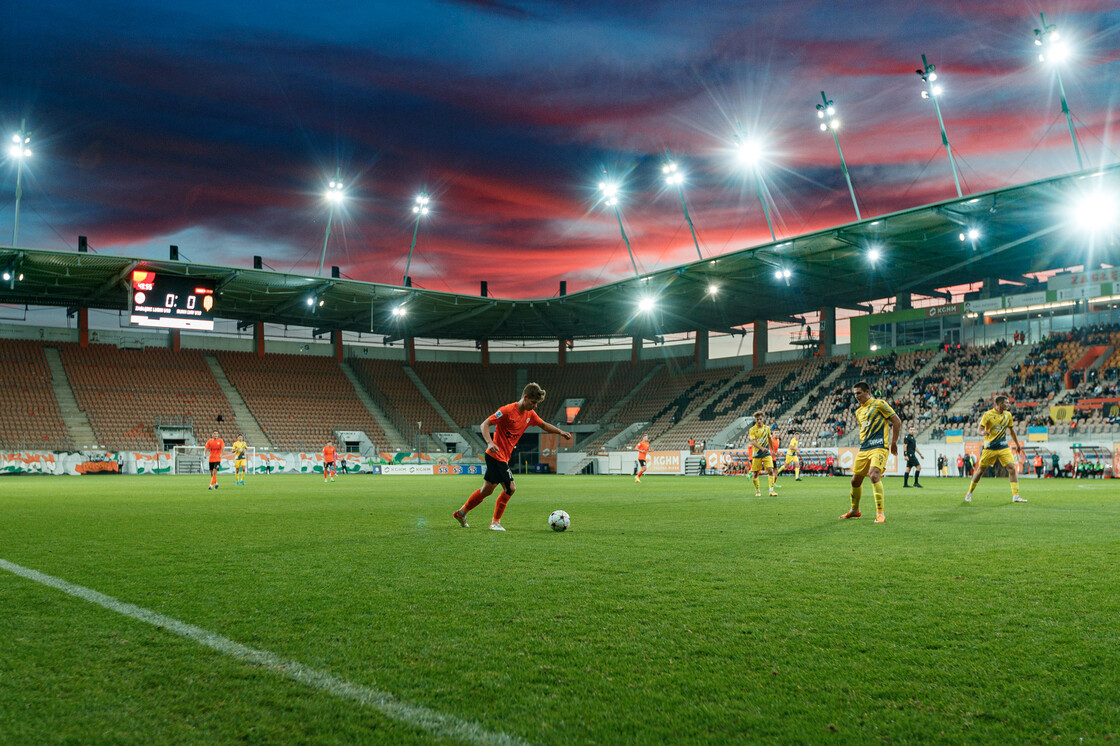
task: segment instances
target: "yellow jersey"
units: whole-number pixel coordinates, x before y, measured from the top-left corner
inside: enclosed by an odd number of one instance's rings
[[[896,414],[888,403],[880,399],[871,398],[863,405],[858,408],[855,414],[859,427],[860,451],[887,448],[887,437],[890,420]]]
[[[1006,411],[1001,414],[997,410],[993,409],[983,414],[980,425],[986,429],[984,448],[988,450],[999,450],[1007,448],[1007,431],[1013,424],[1011,412]]]
[[[231,447],[235,460],[244,460],[247,449],[247,443],[242,440],[238,440],[233,443]]]
[[[798,442],[796,437],[792,437],[787,447],[787,455],[792,456],[796,455],[798,447]]]
[[[765,458],[770,456],[770,450],[772,441],[771,428],[767,425],[759,425],[755,424],[750,429],[748,435],[755,447],[753,458]],[[760,447],[759,444],[766,444]]]

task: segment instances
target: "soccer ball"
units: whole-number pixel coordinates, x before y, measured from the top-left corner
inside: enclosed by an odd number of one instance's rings
[[[558,510],[551,513],[548,520],[549,525],[554,531],[561,532],[567,530],[570,525],[570,520],[569,515],[564,511]]]

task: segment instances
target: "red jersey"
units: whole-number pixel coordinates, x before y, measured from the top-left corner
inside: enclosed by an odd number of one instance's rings
[[[640,460],[646,460],[646,458],[650,449],[650,445],[648,441],[644,440],[638,443],[637,448]]]
[[[218,437],[217,439],[211,438],[206,443],[206,448],[209,454],[209,462],[216,462],[221,461],[222,454],[224,449],[224,441]]]
[[[335,460],[335,456],[336,450],[334,446],[330,445],[323,448],[323,457],[325,462],[330,463]]]
[[[488,422],[496,427],[492,439],[498,449],[497,459],[507,463],[511,457],[513,449],[526,429],[530,426],[543,424],[543,420],[532,410],[524,411],[519,409],[517,401],[502,407],[488,418]]]

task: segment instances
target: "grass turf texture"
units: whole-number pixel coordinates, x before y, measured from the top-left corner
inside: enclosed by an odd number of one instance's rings
[[[887,479],[887,524],[875,526],[869,485],[859,521],[837,521],[848,504],[846,479],[782,479],[781,497],[756,499],[745,478],[601,477],[524,476],[505,514],[506,534],[488,531],[492,497],[470,515],[472,529],[461,529],[450,514],[477,485],[477,477],[347,477],[328,485],[311,476],[250,477],[249,486],[206,491],[206,477],[8,477],[0,480],[0,557],[137,604],[344,678],[535,743],[978,741],[1104,740],[1120,732],[1119,481],[1023,481],[1028,504],[1012,506],[1006,480],[985,480],[967,507],[964,480],[927,478],[924,490],[901,489],[901,479]],[[360,707],[6,572],[0,576],[0,742],[428,742],[426,734]],[[553,509],[569,511],[573,528],[560,535],[546,525]]]

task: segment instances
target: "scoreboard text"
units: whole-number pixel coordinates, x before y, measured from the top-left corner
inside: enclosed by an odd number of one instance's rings
[[[130,301],[130,323],[142,326],[182,329],[214,330],[214,281],[179,276],[159,275],[151,271],[135,270],[132,274]]]

